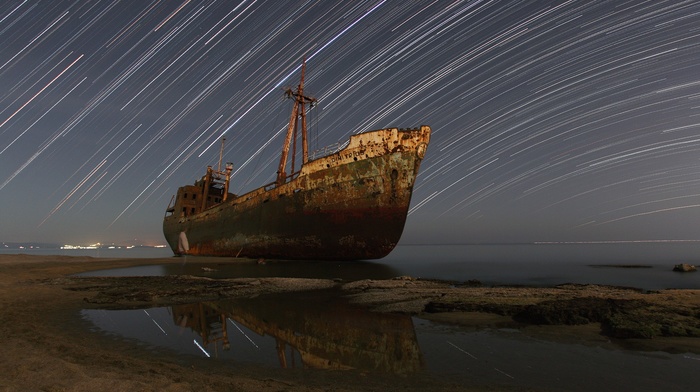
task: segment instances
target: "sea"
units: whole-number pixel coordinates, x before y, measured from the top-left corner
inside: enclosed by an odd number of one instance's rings
[[[174,256],[169,248],[140,247],[129,249],[30,249],[16,250],[0,249],[0,253],[21,253],[43,255],[61,255],[115,258],[154,258],[154,265],[98,272],[94,274],[151,276],[173,274],[203,275],[218,278],[247,276],[254,277],[271,276],[325,278],[348,280],[371,279],[385,279],[400,276],[447,280],[460,282],[478,281],[486,285],[552,286],[567,283],[612,285],[652,290],[671,288],[700,289],[700,273],[680,273],[673,271],[674,265],[684,263],[700,266],[700,242],[659,242],[485,244],[453,245],[399,245],[386,257],[380,260],[343,262],[333,261],[270,261],[261,266],[256,263],[228,263],[228,258],[186,256],[178,258],[178,263],[158,264],[155,259]],[[187,260],[196,260],[210,264],[209,268],[215,271],[205,273],[200,266],[188,265]]]
[[[546,334],[534,335],[517,326],[484,325],[477,328],[435,322],[408,315],[371,312],[350,303],[335,290],[267,296],[243,300],[229,300],[145,309],[110,310],[83,309],[76,317],[78,327],[115,342],[156,353],[165,352],[179,356],[181,363],[205,367],[208,360],[230,367],[261,366],[286,371],[319,372],[330,370],[357,372],[359,378],[375,374],[405,380],[415,377],[434,379],[464,387],[516,390],[582,391],[596,390],[675,391],[695,390],[700,383],[700,352],[682,342],[668,349],[650,349],[601,336],[594,339],[553,338]],[[700,242],[645,242],[637,243],[565,243],[449,245],[400,245],[382,260],[350,262],[324,261],[236,261],[219,258],[178,257],[164,264],[161,258],[173,256],[168,248],[70,250],[28,249],[21,253],[77,255],[98,257],[153,258],[153,265],[97,271],[81,274],[92,276],[155,276],[185,274],[215,278],[272,276],[326,278],[347,281],[408,276],[459,282],[478,281],[484,285],[553,286],[566,283],[599,284],[654,290],[671,288],[700,289],[700,272],[681,273],[672,271],[676,263],[700,264]]]

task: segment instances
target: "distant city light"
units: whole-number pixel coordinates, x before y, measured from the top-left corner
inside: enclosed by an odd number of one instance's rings
[[[99,243],[88,245],[76,245],[66,244],[60,247],[60,249],[65,250],[82,250],[103,249],[132,249],[137,247],[137,245],[125,245],[121,246],[113,245],[106,245]],[[153,246],[149,246],[147,247],[160,248],[165,248],[167,245],[157,245]]]
[[[85,245],[67,244],[61,245],[22,243],[6,243],[0,242],[0,249],[8,250],[13,249],[27,250],[28,249],[49,249],[72,250],[94,250],[98,249],[111,250],[115,249],[120,250],[138,248],[157,248],[155,249],[167,248],[168,246],[163,244],[153,245],[148,244],[126,245],[117,245],[113,243],[106,244],[102,243],[96,243]]]
[[[59,248],[65,250],[84,249],[98,249],[98,246],[94,245],[83,246],[79,245],[69,245],[67,244],[62,246]]]

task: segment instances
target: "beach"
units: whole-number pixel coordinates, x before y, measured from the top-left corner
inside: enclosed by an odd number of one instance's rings
[[[425,376],[397,377],[374,374],[338,371],[299,372],[252,366],[225,366],[217,362],[183,363],[177,355],[127,344],[92,332],[77,315],[83,309],[124,309],[171,305],[223,298],[250,298],[268,294],[336,288],[351,302],[378,312],[401,313],[442,323],[485,328],[516,323],[527,333],[556,341],[574,340],[592,344],[600,340],[617,339],[622,343],[643,349],[699,353],[700,289],[647,291],[616,287],[578,284],[553,287],[491,287],[472,282],[460,283],[418,279],[406,276],[389,279],[346,282],[329,279],[308,279],[283,277],[216,279],[188,276],[138,277],[74,277],[81,272],[162,263],[178,263],[178,259],[102,259],[89,257],[0,255],[0,305],[2,309],[2,332],[5,354],[0,362],[0,388],[4,390],[157,390],[180,391],[196,390],[321,391],[390,390],[494,390],[503,388],[489,385],[461,385]]]

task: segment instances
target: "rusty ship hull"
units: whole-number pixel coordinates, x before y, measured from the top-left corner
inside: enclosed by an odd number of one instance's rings
[[[350,260],[382,258],[392,251],[402,234],[416,177],[430,138],[430,127],[423,126],[417,129],[401,130],[394,128],[372,131],[351,136],[346,147],[332,154],[308,161],[287,181],[259,188],[241,196],[226,193],[226,197],[213,191],[204,196],[204,183],[179,188],[174,204],[169,208],[163,224],[165,238],[174,252],[196,255],[284,259]],[[209,198],[215,196],[215,202],[201,201],[194,194]],[[183,236],[188,246],[183,251],[182,244]]]

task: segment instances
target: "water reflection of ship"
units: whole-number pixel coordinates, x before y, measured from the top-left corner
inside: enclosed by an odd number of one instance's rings
[[[225,315],[202,302],[194,304],[179,305],[172,308],[174,320],[176,324],[183,328],[188,327],[193,330],[198,332],[202,339],[202,343],[206,347],[212,344],[215,350],[215,355],[218,356],[219,342],[225,352],[230,350],[230,343],[228,337],[226,321],[226,315]]]
[[[205,346],[212,344],[216,353],[221,348],[228,350],[230,345],[226,319],[237,323],[262,336],[272,336],[276,341],[276,349],[281,367],[297,367],[296,356],[300,358],[302,366],[312,368],[370,370],[402,374],[414,372],[422,368],[422,359],[411,317],[406,315],[370,312],[327,296],[317,295],[301,298],[294,296],[240,300],[183,305],[172,307],[174,321],[179,325],[189,327],[199,333]]]

